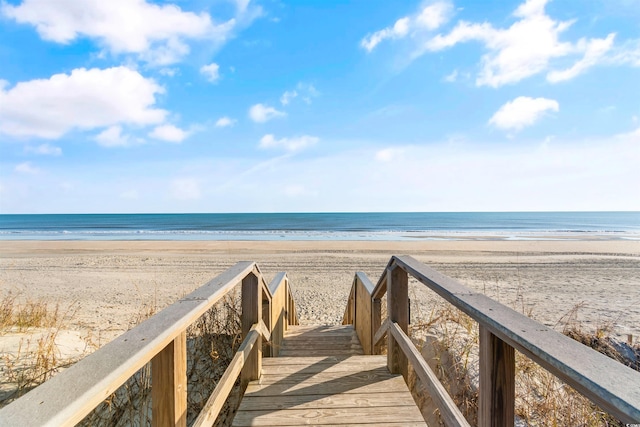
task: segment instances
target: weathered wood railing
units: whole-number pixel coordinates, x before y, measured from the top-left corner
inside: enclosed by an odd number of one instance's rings
[[[238,284],[242,285],[242,331],[244,340],[195,422],[196,426],[211,426],[215,420],[239,375],[243,389],[250,380],[257,379],[260,373],[263,339],[272,341],[265,347],[270,354],[277,355],[283,334],[288,325],[298,323],[286,274],[280,272],[268,286],[257,265],[252,262],[240,262],[206,284],[114,340],[61,373],[0,410],[0,426],[72,426],[79,422],[98,405],[113,393],[143,366],[151,360],[152,382],[152,424],[160,426],[186,426],[187,379],[186,329]]]
[[[388,367],[391,372],[404,374],[406,381],[409,362],[438,407],[446,426],[468,426],[467,422],[407,335],[409,319],[408,282],[409,274],[479,323],[480,359],[480,378],[478,426],[513,426],[515,394],[515,349],[520,352],[575,389],[609,413],[627,423],[640,423],[640,373],[613,360],[495,301],[481,293],[476,292],[408,256],[392,257],[375,288],[363,273],[356,274],[343,320],[344,324],[353,324],[367,354],[380,354],[379,343],[386,334],[387,340]],[[381,323],[381,298],[387,293],[387,319]]]

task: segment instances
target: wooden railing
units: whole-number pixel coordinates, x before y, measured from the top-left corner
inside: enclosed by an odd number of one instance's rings
[[[402,373],[407,380],[409,362],[438,407],[446,426],[468,426],[467,422],[407,335],[409,319],[408,275],[412,276],[479,323],[479,372],[480,376],[478,426],[513,426],[515,394],[515,349],[569,385],[606,411],[626,423],[640,423],[640,373],[609,358],[495,301],[481,293],[476,292],[408,256],[392,257],[375,288],[363,273],[356,274],[343,320],[344,324],[353,324],[367,354],[380,354],[379,343],[386,334],[388,368],[393,373]],[[387,319],[382,323],[380,301],[387,294]]]
[[[186,329],[238,284],[242,285],[242,332],[244,340],[195,422],[196,426],[209,426],[213,424],[239,375],[243,389],[250,380],[257,379],[260,374],[263,340],[272,342],[264,348],[271,354],[277,355],[286,325],[297,324],[294,302],[290,290],[287,275],[279,273],[268,286],[257,265],[252,262],[240,262],[206,284],[119,337],[17,400],[0,410],[0,426],[72,426],[79,422],[141,368],[150,361],[152,374],[152,424],[159,426],[186,426],[187,387],[186,370],[187,366]]]

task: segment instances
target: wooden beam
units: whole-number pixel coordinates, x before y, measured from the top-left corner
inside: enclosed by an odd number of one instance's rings
[[[187,381],[186,370],[187,366],[186,353],[186,333],[185,330],[152,359],[152,426],[167,426],[186,427],[187,393]]]
[[[241,261],[191,293],[112,341],[28,393],[23,397],[0,409],[0,416],[3,426],[42,426],[46,425],[67,426],[75,425],[133,375],[171,342],[191,324],[230,291],[249,272],[253,270],[254,262]]]
[[[435,374],[415,347],[410,339],[395,322],[389,326],[389,332],[394,336],[400,347],[412,365],[417,376],[419,377],[430,396],[438,408],[446,426],[451,427],[457,426],[464,427],[471,427],[464,417]]]
[[[489,328],[493,334],[578,391],[608,413],[626,423],[639,423],[640,414],[640,373],[580,343],[505,306],[481,293],[471,290],[455,280],[440,273],[409,256],[392,257],[389,266],[399,266],[480,324]]]
[[[259,330],[260,326],[256,323],[252,328],[231,361],[194,423],[192,427],[211,427],[215,422],[244,365],[247,358],[254,347],[260,334]]]
[[[381,300],[378,298],[373,298],[372,296],[371,317],[372,332],[374,335],[372,338],[372,343],[371,354],[381,354],[382,350],[382,346],[379,339],[383,337],[378,337],[378,332],[380,331],[381,323]]]
[[[480,377],[478,427],[510,427],[514,425],[515,379],[515,353],[514,348],[498,338],[487,328],[480,325],[480,362]]]
[[[373,286],[364,273],[357,273],[354,280],[355,299],[354,326],[365,354],[372,354],[372,339],[373,335],[372,330],[372,305],[371,292]]]
[[[407,334],[409,321],[408,304],[408,275],[403,269],[396,267],[387,272],[387,298],[388,316],[391,322],[394,322]],[[408,382],[408,362],[406,357],[402,352],[400,348],[392,334],[387,334],[388,344],[387,350],[388,368],[391,373],[399,373],[403,375],[404,379]]]
[[[262,288],[257,276],[250,272],[242,281],[242,328],[243,338],[246,338],[253,325],[262,321]],[[262,336],[257,338],[257,342],[252,351],[248,356],[241,374],[241,387],[243,392],[248,382],[259,378],[261,369],[262,349]]]
[[[377,346],[384,336],[388,333],[388,329],[391,323],[391,322],[388,317],[378,329],[375,334],[372,342],[374,346]]]

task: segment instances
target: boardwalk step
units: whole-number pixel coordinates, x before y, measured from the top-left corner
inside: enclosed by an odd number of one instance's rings
[[[310,355],[321,356],[343,355],[343,356],[363,354],[363,350],[354,328],[350,325],[329,326],[325,325],[314,326],[292,326],[285,332],[283,341],[280,348],[279,356],[283,357],[298,356],[306,356]]]
[[[386,356],[364,356],[360,343],[352,326],[293,326],[286,332],[280,350],[280,357],[263,358],[261,379],[249,383],[243,399],[233,422],[233,426],[266,426],[329,425],[354,426],[358,425],[375,426],[425,426],[423,419],[401,375],[388,373]]]

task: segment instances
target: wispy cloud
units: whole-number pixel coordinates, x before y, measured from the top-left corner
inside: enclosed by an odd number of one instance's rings
[[[231,118],[227,116],[223,116],[216,121],[215,126],[221,128],[234,126],[236,122],[236,120]]]
[[[20,173],[27,174],[35,175],[40,173],[41,171],[40,169],[36,167],[30,162],[25,162],[18,164],[14,169],[15,171]]]
[[[59,147],[48,144],[49,143],[45,143],[37,146],[26,146],[25,149],[26,152],[41,155],[59,156],[62,155],[62,149]]]
[[[260,123],[264,123],[275,118],[284,117],[286,116],[286,113],[278,110],[270,106],[258,103],[250,107],[249,112],[249,117],[255,122]]]
[[[546,14],[545,7],[548,0],[527,0],[518,7],[513,14],[518,20],[506,29],[497,28],[489,23],[473,23],[461,21],[447,34],[439,34],[427,41],[420,53],[427,51],[440,51],[464,42],[479,41],[484,45],[486,52],[481,59],[481,70],[476,80],[476,85],[496,87],[517,82],[531,76],[549,70],[551,59],[578,55],[582,55],[575,65],[564,71],[550,71],[547,78],[552,82],[571,79],[598,63],[606,51],[611,48],[614,35],[610,34],[604,39],[582,39],[575,43],[561,41],[560,36],[572,25],[574,21],[556,21]]]
[[[533,124],[548,112],[559,112],[559,104],[556,100],[544,98],[535,98],[520,96],[502,106],[490,119],[489,123],[503,130],[518,131]]]
[[[285,91],[280,98],[280,101],[283,106],[289,105],[294,99],[298,98],[304,101],[306,103],[311,105],[313,98],[320,96],[320,93],[313,84],[307,83],[299,82],[294,89]]]
[[[402,39],[410,35],[411,31],[432,31],[437,29],[447,22],[451,18],[453,11],[453,7],[451,3],[447,1],[439,1],[421,8],[416,14],[398,19],[393,26],[387,27],[368,35],[362,39],[360,44],[362,48],[369,52],[373,51],[381,42],[391,39]]]
[[[219,65],[215,63],[210,63],[212,64],[205,65],[200,68],[200,73],[204,75],[207,79],[210,82],[214,83],[218,81],[220,77],[219,70]]]
[[[175,126],[170,124],[166,124],[157,127],[153,129],[153,131],[149,133],[149,136],[155,139],[162,140],[168,142],[180,143],[190,136],[190,132],[186,131]]]
[[[319,138],[313,136],[305,135],[297,137],[276,139],[273,134],[267,134],[262,137],[260,141],[259,147],[264,149],[279,148],[291,152],[299,151],[315,144],[319,141]]]
[[[130,136],[122,133],[122,127],[118,125],[107,128],[95,137],[96,141],[101,145],[107,147],[122,147],[130,145],[132,140]]]

